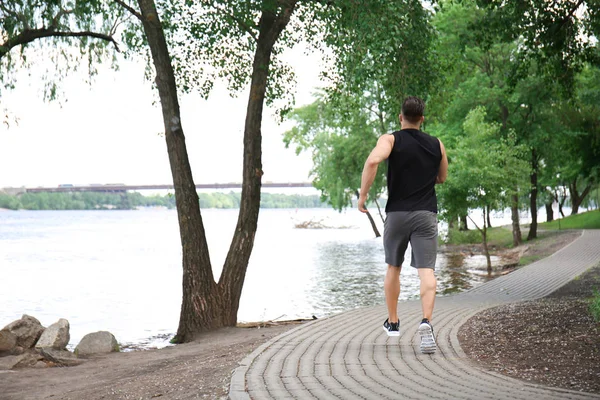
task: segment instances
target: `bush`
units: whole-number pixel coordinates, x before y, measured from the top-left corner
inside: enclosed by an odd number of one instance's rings
[[[600,292],[598,289],[594,290],[594,295],[591,300],[589,306],[590,312],[595,320],[595,321],[600,323]]]
[[[481,233],[477,230],[461,231],[457,229],[449,229],[446,241],[449,244],[461,245],[464,244],[477,244],[482,242],[482,238]]]
[[[481,244],[483,240],[481,232],[475,228],[468,231],[460,231],[457,229],[450,229],[445,240],[446,244],[460,245],[467,244]],[[512,230],[504,227],[487,228],[487,241],[490,246],[507,247],[512,247]]]

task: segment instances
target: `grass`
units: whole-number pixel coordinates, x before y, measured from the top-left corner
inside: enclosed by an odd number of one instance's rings
[[[600,290],[599,292],[598,289],[594,290],[594,295],[591,300],[590,303],[589,308],[590,312],[595,320],[596,321],[600,323]]]
[[[542,223],[538,225],[539,229],[553,230],[564,229],[600,229],[600,209],[570,216],[555,221]]]
[[[482,236],[478,229],[472,229],[468,231],[461,231],[454,229],[449,230],[446,242],[448,244],[460,245],[465,244],[478,244],[482,243]],[[512,247],[512,230],[502,227],[496,227],[487,229],[488,245],[502,247]]]
[[[560,229],[600,229],[600,210],[596,210],[566,217],[560,220]],[[456,229],[450,229],[447,236],[445,243],[455,245],[476,244],[480,244],[482,241],[481,233],[476,229],[472,229],[468,231],[460,231]],[[511,226],[507,227],[496,227],[488,229],[488,245],[506,248],[512,248],[512,235]],[[543,230],[559,230],[559,220],[542,223],[538,224],[538,229]]]
[[[466,244],[481,243],[482,239],[480,232],[477,230],[460,231],[456,229],[450,229],[446,239],[446,243],[450,244],[459,245]]]

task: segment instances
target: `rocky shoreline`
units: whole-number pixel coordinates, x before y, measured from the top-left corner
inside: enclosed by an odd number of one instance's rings
[[[21,318],[10,323],[0,331],[0,371],[31,367],[36,368],[44,368],[58,366],[72,366],[79,365],[84,362],[85,358],[101,354],[120,351],[119,345],[114,335],[106,331],[102,331],[86,334],[72,352],[66,349],[70,339],[70,325],[68,320],[62,318],[46,328],[34,317],[25,314]]]

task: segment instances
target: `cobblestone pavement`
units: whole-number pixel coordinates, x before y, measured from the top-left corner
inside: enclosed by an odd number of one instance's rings
[[[600,230],[588,230],[572,243],[551,256],[461,294],[437,298],[433,322],[439,351],[432,355],[420,354],[417,330],[422,315],[419,301],[400,302],[399,307],[401,337],[388,337],[381,328],[388,311],[382,306],[358,309],[308,323],[278,336],[262,346],[242,361],[232,377],[229,396],[234,400],[245,399],[503,399],[598,399],[600,396],[537,385],[483,370],[470,361],[459,345],[457,334],[459,329],[470,317],[487,308],[506,303],[540,298],[562,286],[600,261]]]

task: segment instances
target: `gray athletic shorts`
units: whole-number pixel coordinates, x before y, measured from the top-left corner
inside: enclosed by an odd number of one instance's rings
[[[401,266],[404,260],[404,257],[409,241],[412,247],[411,260],[411,266],[418,268],[435,268],[437,249],[437,238],[438,234],[437,223],[437,214],[430,211],[396,211],[388,213],[385,221],[383,238],[386,263],[393,266]]]

